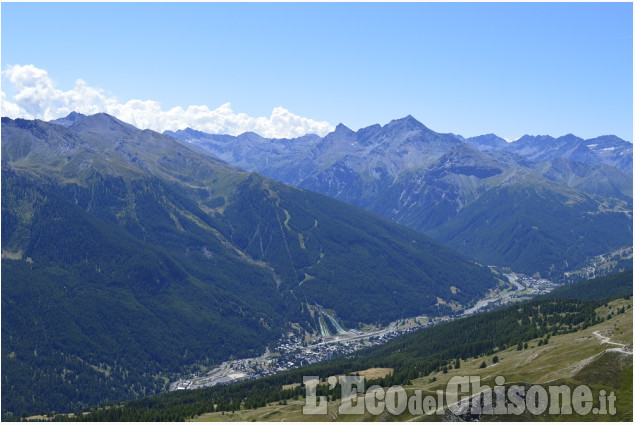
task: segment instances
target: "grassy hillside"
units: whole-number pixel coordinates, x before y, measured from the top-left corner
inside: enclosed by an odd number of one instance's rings
[[[574,388],[579,385],[586,385],[591,389],[597,407],[599,391],[614,392],[616,397],[616,414],[582,415],[549,414],[548,410],[539,416],[534,416],[526,410],[522,415],[481,415],[479,421],[622,421],[631,422],[633,417],[633,372],[632,355],[607,351],[616,346],[602,342],[596,335],[612,333],[611,340],[632,346],[632,308],[627,307],[632,304],[632,298],[628,300],[617,300],[609,303],[609,309],[616,310],[626,307],[626,313],[612,318],[600,324],[575,333],[551,337],[548,344],[539,346],[540,340],[529,340],[527,349],[521,351],[511,348],[496,353],[499,362],[492,364],[493,354],[462,361],[459,368],[450,367],[446,373],[440,371],[416,380],[405,386],[409,397],[416,391],[422,391],[422,396],[437,397],[436,390],[444,391],[449,380],[455,376],[481,376],[481,385],[495,386],[494,377],[504,376],[506,389],[511,385],[520,384],[528,385],[539,384],[543,387],[565,385]],[[307,416],[301,413],[306,401],[300,396],[297,400],[292,398],[284,402],[273,402],[259,408],[201,414],[190,419],[197,422],[224,421],[239,421],[243,422],[260,421],[283,422],[290,421],[422,421],[455,421],[460,419],[446,411],[443,415],[410,414],[408,410],[396,417],[387,412],[377,417],[367,412],[362,415],[339,415],[340,400],[328,401],[328,414]],[[360,402],[365,403],[365,398],[361,398]],[[487,367],[482,368],[483,361]]]

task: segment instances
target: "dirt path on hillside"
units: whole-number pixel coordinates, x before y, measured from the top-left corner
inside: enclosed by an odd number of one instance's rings
[[[599,330],[597,331],[593,331],[592,334],[600,340],[602,344],[606,344],[615,345],[619,348],[612,348],[605,350],[608,352],[620,352],[628,355],[632,355],[632,348],[628,348],[625,344],[614,342],[608,337],[601,334]]]

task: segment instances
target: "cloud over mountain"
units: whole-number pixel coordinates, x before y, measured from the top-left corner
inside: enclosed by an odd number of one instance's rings
[[[2,115],[14,118],[53,120],[67,115],[73,111],[88,114],[103,112],[113,115],[140,128],[146,128],[161,132],[167,130],[176,130],[190,127],[210,133],[222,133],[236,135],[249,131],[255,132],[266,137],[296,137],[309,133],[324,135],[333,130],[333,126],[325,121],[318,121],[296,115],[282,107],[275,107],[269,117],[255,117],[233,111],[229,102],[212,109],[205,105],[178,106],[167,110],[163,109],[158,101],[133,99],[122,103],[114,96],[110,96],[102,89],[88,85],[83,79],[77,79],[72,89],[65,91],[58,88],[46,70],[40,69],[32,65],[14,65],[8,67],[2,72],[3,80],[10,83],[15,89],[15,95],[9,100],[3,90],[1,94]]]

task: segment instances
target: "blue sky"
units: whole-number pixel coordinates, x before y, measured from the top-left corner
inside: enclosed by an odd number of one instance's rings
[[[1,47],[3,109],[44,119],[77,107],[92,113],[91,103],[136,124],[160,130],[188,124],[207,131],[232,132],[254,130],[285,135],[285,126],[293,126],[290,135],[305,131],[325,132],[339,121],[354,129],[411,114],[433,130],[472,136],[492,132],[511,140],[526,134],[577,135],[588,138],[610,133],[632,141],[633,127],[633,12],[631,3],[427,4],[131,4],[48,4],[2,3]],[[46,95],[33,94],[28,88],[45,87]],[[78,87],[78,78],[100,94]],[[207,111],[188,109],[189,105],[207,105]],[[166,111],[179,106],[169,114],[149,113],[154,110]],[[33,68],[8,68],[14,65],[33,65]]]

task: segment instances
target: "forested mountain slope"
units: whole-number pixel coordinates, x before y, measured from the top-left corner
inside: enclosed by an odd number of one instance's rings
[[[379,323],[427,312],[436,314],[448,308],[437,301],[468,305],[498,283],[488,270],[423,235],[341,202],[240,170],[196,149],[149,130],[139,130],[106,114],[76,117],[63,125],[35,121],[2,119],[2,412],[69,411],[90,404],[154,393],[164,387],[166,378],[198,363],[215,364],[227,358],[258,355],[290,327],[313,333],[318,326],[307,310],[307,303],[317,303],[336,310],[346,324]]]

